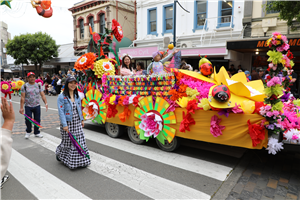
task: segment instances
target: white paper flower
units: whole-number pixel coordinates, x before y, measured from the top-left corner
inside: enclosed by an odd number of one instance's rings
[[[268,143],[268,148],[265,149],[268,150],[269,155],[270,154],[276,155],[278,151],[283,150],[281,149],[285,149],[283,147],[283,143],[282,142],[278,142],[278,139],[276,139],[272,137],[270,137]]]

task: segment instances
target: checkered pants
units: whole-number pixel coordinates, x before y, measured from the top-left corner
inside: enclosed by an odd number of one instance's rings
[[[74,169],[79,167],[83,167],[88,165],[92,162],[89,161],[91,160],[86,157],[79,154],[75,147],[72,143],[70,138],[67,132],[63,131],[63,127],[61,123],[60,126],[60,130],[62,138],[61,144],[57,147],[56,152],[56,154],[61,161],[68,167],[71,169]],[[80,118],[77,111],[76,104],[75,102],[72,102],[72,106],[73,112],[72,120],[71,122],[67,122],[69,131],[75,136],[77,140],[85,150],[88,155],[89,155],[88,148],[87,148],[84,134],[81,123]]]

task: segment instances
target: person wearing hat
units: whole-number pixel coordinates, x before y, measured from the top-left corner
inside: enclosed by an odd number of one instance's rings
[[[72,133],[85,151],[89,156],[89,152],[87,147],[85,138],[83,130],[84,124],[84,120],[81,108],[81,100],[78,93],[77,86],[77,81],[74,76],[71,76],[66,79],[64,90],[58,97],[57,102],[58,109],[60,121],[60,131],[62,140],[56,150],[56,159],[71,169],[74,169],[80,167],[87,167],[91,163],[90,159],[85,156],[82,156],[73,145],[68,133]]]
[[[251,76],[249,71],[247,70],[244,72],[247,78],[248,83],[250,80],[251,82]]]
[[[33,119],[39,123],[40,123],[41,119],[40,97],[41,96],[45,104],[46,110],[47,112],[48,108],[47,100],[41,86],[37,83],[34,81],[36,80],[35,75],[32,71],[27,74],[27,78],[28,82],[23,85],[21,89],[21,93],[20,108],[19,112],[24,115],[24,103],[25,105],[25,114],[31,118],[33,113]],[[25,120],[26,126],[26,130],[25,139],[28,139],[32,131],[32,125],[30,121],[26,118]],[[39,127],[35,126],[34,127],[34,133],[35,137],[37,137],[42,138],[43,136],[40,132]]]
[[[147,70],[147,74],[150,74],[150,71],[153,71],[154,74],[161,74],[165,73],[163,63],[170,59],[175,53],[179,52],[179,49],[177,49],[171,54],[162,59],[163,54],[159,51],[153,52],[152,57],[153,55],[153,62],[148,65]]]

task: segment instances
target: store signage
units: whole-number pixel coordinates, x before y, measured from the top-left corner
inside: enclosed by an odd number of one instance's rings
[[[55,68],[55,66],[53,65],[43,65],[42,68]]]
[[[181,55],[184,56],[189,56],[194,55],[198,56],[199,54],[202,55],[208,55],[215,54],[213,55],[220,54],[227,54],[227,52],[226,47],[223,47],[219,48],[210,48],[194,49],[181,49]]]
[[[296,46],[300,47],[300,39],[290,39],[289,38],[288,43],[291,47]],[[264,47],[268,47],[267,42],[266,40],[262,40],[257,42],[257,47],[260,48]]]
[[[158,51],[158,47],[156,45],[155,47],[151,47],[135,48],[120,48],[119,56],[123,56],[123,54],[127,54],[134,58],[135,57],[152,57],[152,53],[156,51]]]

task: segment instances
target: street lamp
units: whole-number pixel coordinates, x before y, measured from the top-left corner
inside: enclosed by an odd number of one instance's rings
[[[173,31],[173,44],[176,49],[176,5],[178,2],[178,4],[182,9],[188,13],[190,13],[189,11],[184,8],[183,7],[178,1],[179,0],[174,0],[174,5],[173,14],[174,18]]]

